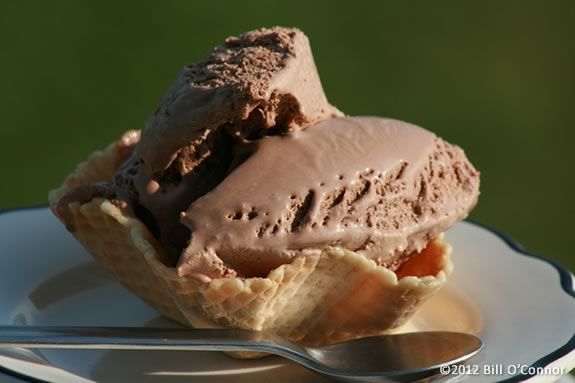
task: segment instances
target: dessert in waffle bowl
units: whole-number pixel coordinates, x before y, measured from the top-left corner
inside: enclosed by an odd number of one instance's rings
[[[348,117],[330,104],[323,91],[306,36],[300,30],[276,27],[254,31],[228,39],[204,60],[183,68],[142,131],[128,131],[118,141],[88,157],[50,196],[51,209],[86,249],[127,288],[166,316],[191,327],[221,326],[273,332],[305,345],[321,345],[391,331],[401,325],[446,282],[452,268],[449,246],[441,234],[471,211],[479,196],[479,175],[460,148],[415,125],[379,117]]]

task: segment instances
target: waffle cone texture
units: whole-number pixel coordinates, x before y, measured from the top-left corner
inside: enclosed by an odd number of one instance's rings
[[[374,335],[390,331],[405,323],[416,310],[444,284],[452,269],[449,257],[452,248],[440,237],[432,240],[424,251],[412,255],[395,273],[356,253],[341,248],[311,249],[273,270],[264,278],[216,278],[207,283],[179,276],[163,254],[161,245],[140,220],[111,200],[97,196],[88,202],[72,201],[64,204],[60,203],[61,198],[77,187],[110,180],[127,155],[120,145],[112,144],[104,150],[96,152],[77,167],[60,188],[51,192],[49,198],[52,210],[89,252],[128,289],[164,315],[186,326],[199,327],[229,327],[272,332],[304,345],[322,345],[359,337]]]

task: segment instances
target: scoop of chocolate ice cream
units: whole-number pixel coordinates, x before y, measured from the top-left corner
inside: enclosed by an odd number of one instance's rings
[[[162,99],[160,105],[143,130],[141,141],[137,149],[138,155],[146,161],[144,165],[150,175],[164,171],[179,157],[184,171],[191,166],[185,164],[189,151],[184,150],[195,142],[207,140],[210,132],[225,128],[230,135],[251,139],[266,135],[309,126],[323,119],[341,115],[339,111],[329,104],[322,89],[307,37],[300,30],[277,27],[249,32],[239,37],[229,37],[222,46],[216,47],[207,59],[185,67]]]
[[[303,129],[324,119],[343,115],[329,104],[324,94],[307,38],[300,30],[277,27],[249,32],[238,37],[230,37],[204,60],[187,66],[182,70],[143,129],[141,139],[132,156],[123,166],[114,179],[114,184],[131,200],[135,211],[155,234],[160,237],[167,250],[176,258],[189,239],[189,231],[179,221],[179,215],[196,199],[215,187],[228,174],[249,155],[252,147],[241,143],[270,135],[284,134],[292,130]]]
[[[459,147],[448,143],[426,130],[400,121],[371,117],[330,118],[304,131],[293,132],[284,136],[265,137],[258,141],[253,154],[211,191],[193,202],[182,217],[182,223],[191,229],[191,242],[180,259],[178,269],[179,275],[192,275],[203,280],[227,275],[254,276],[263,275],[306,250],[336,246],[355,251],[391,269],[395,269],[409,254],[422,250],[430,240],[467,215],[476,203],[479,193],[479,175]]]

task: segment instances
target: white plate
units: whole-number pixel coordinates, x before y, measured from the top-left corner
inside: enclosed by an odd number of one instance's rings
[[[534,373],[537,367],[567,371],[575,367],[575,296],[572,274],[553,263],[526,254],[520,247],[500,234],[475,224],[466,222],[457,225],[447,233],[447,239],[454,247],[453,259],[455,270],[447,286],[429,301],[402,330],[451,330],[478,333],[486,345],[469,370],[481,375],[445,376],[438,381],[486,382],[553,381],[559,377],[542,374],[522,375],[511,366],[520,366]],[[0,217],[0,324],[119,326],[168,326],[174,325],[118,285],[81,247],[46,208],[5,211]],[[50,350],[34,351],[0,349],[0,365],[5,373],[26,381],[36,381],[81,382],[113,382],[176,383],[193,381],[210,382],[269,382],[321,382],[325,380],[292,363],[276,357],[253,361],[239,361],[219,353],[200,352],[74,351]],[[501,366],[503,375],[487,375],[487,366]]]

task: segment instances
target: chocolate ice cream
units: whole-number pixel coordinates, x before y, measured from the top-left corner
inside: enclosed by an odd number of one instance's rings
[[[444,141],[428,131],[405,122],[375,117],[345,117],[326,100],[307,39],[298,29],[274,28],[249,32],[237,38],[229,38],[203,61],[184,67],[143,130],[139,142],[135,134],[125,147],[133,152],[116,174],[112,183],[96,186],[109,197],[110,191],[133,211],[162,243],[165,253],[171,256],[180,276],[192,276],[205,282],[223,276],[262,277],[306,250],[339,247],[356,252],[394,271],[411,254],[423,250],[432,239],[466,216],[476,203],[479,193],[479,175],[460,148]],[[97,190],[82,190],[81,196],[98,194]],[[72,194],[62,201],[69,203]]]
[[[297,29],[273,28],[254,31],[238,37],[228,38],[224,45],[215,48],[208,58],[198,63],[186,66],[180,73],[143,130],[141,139],[133,155],[116,175],[114,182],[131,201],[137,214],[143,218],[153,232],[160,236],[169,253],[176,257],[189,239],[189,231],[179,223],[179,215],[196,199],[212,189],[250,154],[250,146],[240,144],[247,140],[256,140],[262,136],[284,134],[289,131],[305,128],[325,119],[343,114],[329,104],[324,94],[315,65],[307,37]]]
[[[305,250],[336,246],[357,252],[393,270],[411,253],[423,250],[429,241],[466,216],[478,199],[479,176],[460,148],[442,140],[430,132],[410,124],[394,120],[372,117],[352,117],[326,120],[304,131],[294,132],[286,136],[264,137],[255,144],[254,154],[230,174],[214,189],[191,204],[180,221],[192,231],[191,241],[179,262],[178,271],[180,275],[193,275],[203,280],[226,275],[263,276]]]

